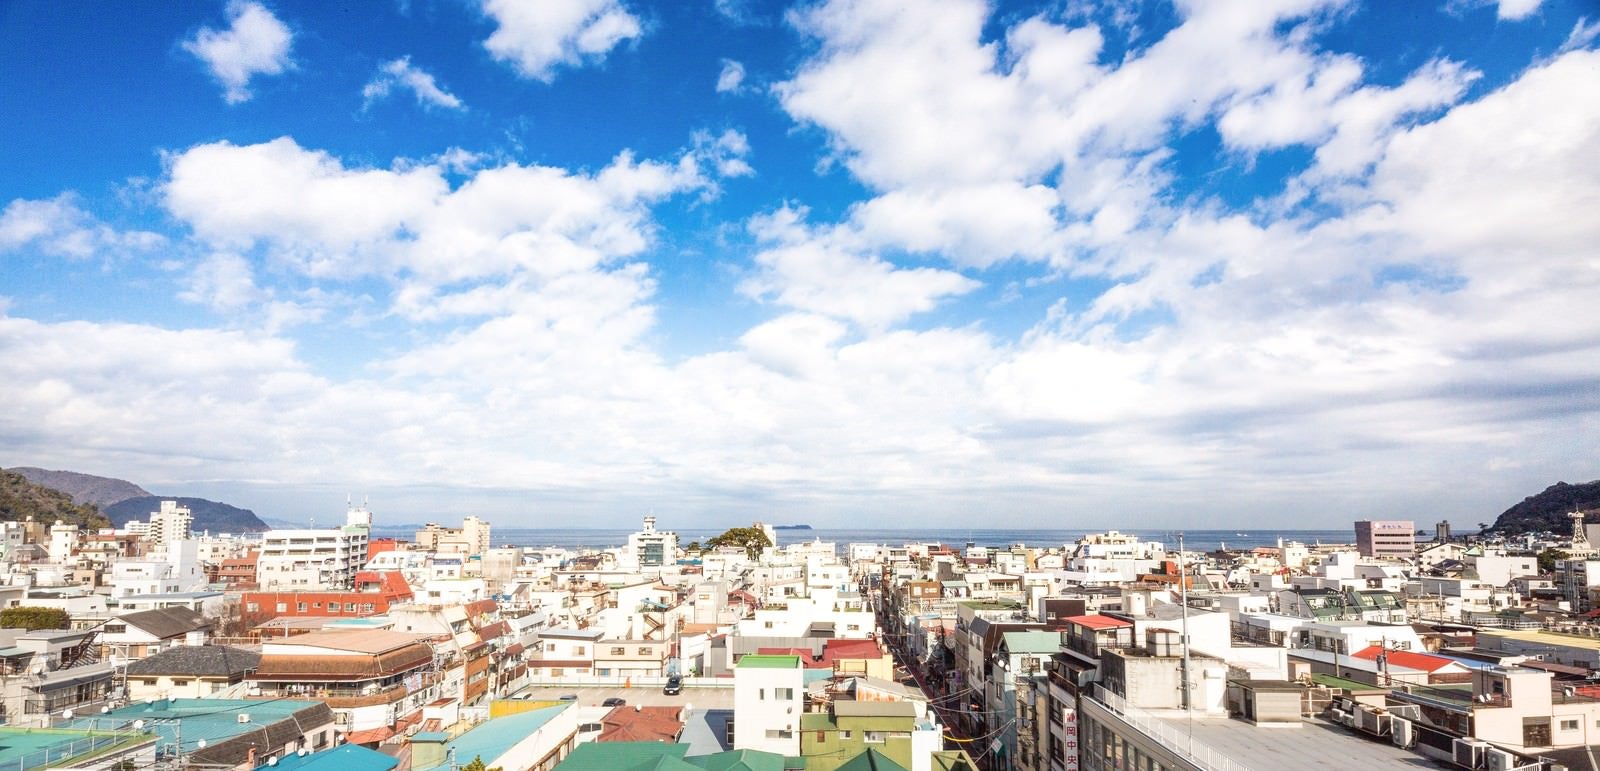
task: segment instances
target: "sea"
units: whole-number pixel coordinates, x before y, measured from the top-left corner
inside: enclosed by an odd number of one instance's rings
[[[851,529],[814,528],[776,530],[778,544],[818,541],[834,543],[841,551],[849,543],[900,545],[910,543],[938,543],[958,547],[969,545],[1003,547],[1019,544],[1035,547],[1061,546],[1073,543],[1088,534],[1105,531],[1089,529],[923,529],[917,528]],[[1328,530],[1257,529],[1245,530],[1211,530],[1129,529],[1119,531],[1176,548],[1181,534],[1184,548],[1191,551],[1240,550],[1261,546],[1275,546],[1280,539],[1308,544],[1354,544],[1354,529]],[[496,528],[492,531],[495,545],[600,549],[624,545],[634,529],[540,528]],[[706,540],[724,531],[716,528],[677,529],[680,545]],[[375,534],[410,537],[414,531],[375,527]]]

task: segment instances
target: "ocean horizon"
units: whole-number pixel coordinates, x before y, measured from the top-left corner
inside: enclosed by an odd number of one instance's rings
[[[1021,544],[1033,547],[1064,546],[1092,533],[1103,533],[1108,529],[1082,528],[899,528],[850,529],[826,528],[777,530],[778,545],[813,541],[832,542],[841,550],[850,543],[869,543],[885,545],[925,542],[935,542],[955,546],[973,545],[999,547]],[[1181,531],[1186,550],[1207,551],[1275,546],[1279,539],[1309,544],[1354,544],[1353,529],[1220,529],[1188,530],[1131,528],[1118,531],[1137,536],[1142,540],[1160,542],[1170,548],[1176,547]],[[622,546],[637,528],[494,528],[493,543],[497,546],[584,548],[598,549]],[[720,528],[676,529],[680,545],[706,540],[724,531]],[[401,535],[408,538],[415,532],[410,529],[374,527],[374,535]]]

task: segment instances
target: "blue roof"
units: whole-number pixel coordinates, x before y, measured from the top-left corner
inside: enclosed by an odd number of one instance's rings
[[[305,755],[291,754],[280,759],[275,766],[269,767],[277,771],[389,771],[398,765],[398,760],[388,755],[356,745],[345,744],[328,750]],[[258,769],[269,769],[267,765]]]
[[[482,759],[486,766],[493,767],[496,760],[518,743],[540,729],[553,718],[572,705],[568,703],[556,705],[491,719],[473,728],[445,745],[447,758],[450,749],[454,749],[457,766],[464,766],[476,757]],[[427,771],[427,769],[413,767],[413,771]],[[432,768],[443,768],[448,767],[442,764]]]
[[[134,721],[145,720],[145,730],[157,733],[162,747],[174,744],[181,723],[183,752],[194,752],[202,738],[212,745],[241,734],[256,731],[290,717],[298,711],[316,706],[321,702],[305,700],[276,700],[212,699],[187,698],[183,699],[161,699],[135,704],[88,717],[77,718],[57,725],[68,728],[103,730],[130,726]],[[249,722],[239,723],[237,715],[249,714]]]

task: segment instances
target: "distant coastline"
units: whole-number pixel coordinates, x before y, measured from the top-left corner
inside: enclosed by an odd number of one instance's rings
[[[786,525],[777,525],[773,526],[775,530],[812,530],[813,528],[808,524],[788,524]]]

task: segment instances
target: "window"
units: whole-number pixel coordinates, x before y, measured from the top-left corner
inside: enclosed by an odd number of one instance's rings
[[[766,738],[771,739],[788,739],[793,737],[793,732],[790,730],[778,730],[768,729],[766,732]]]
[[[363,613],[372,613],[375,609],[375,605],[372,603],[363,603],[362,608]]]
[[[188,686],[190,681],[187,679],[173,679],[173,687],[183,687]]]
[[[277,602],[276,605],[276,612],[282,613],[287,611],[287,603],[283,602]]]
[[[142,679],[141,682],[142,686],[152,687],[157,685],[157,680],[153,679]]]
[[[626,655],[626,648],[623,646],[615,646],[611,648],[611,655],[616,656],[621,656]]]
[[[246,603],[246,608],[247,612],[254,613],[259,612],[260,608],[258,603],[254,602]]]
[[[794,695],[793,689],[789,688],[777,688],[774,695],[776,700],[789,700],[793,699]]]
[[[844,740],[849,740],[853,737],[852,731],[847,730],[843,730],[839,732],[840,734],[840,738]]]
[[[758,689],[758,700],[766,700],[766,689],[762,688],[763,689]]]
[[[637,655],[642,656],[647,656],[651,655],[651,649],[648,647],[642,646],[637,649]]]
[[[881,731],[864,731],[864,741],[868,743],[883,743],[885,740],[885,733]]]
[[[1560,730],[1565,731],[1574,731],[1579,729],[1579,720],[1575,719],[1568,720],[1564,719],[1560,721]]]
[[[297,605],[297,611],[302,613],[307,611],[307,605],[303,602],[299,602]]]
[[[573,651],[574,655],[581,656],[586,654],[586,646],[574,646]]]

